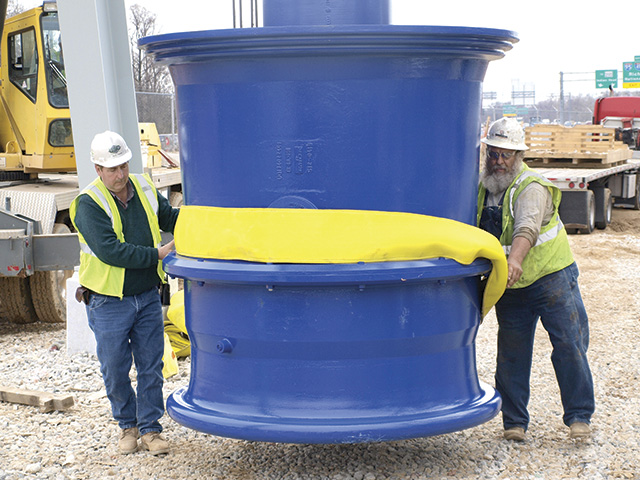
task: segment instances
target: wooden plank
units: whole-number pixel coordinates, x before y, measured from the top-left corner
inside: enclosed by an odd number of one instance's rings
[[[625,163],[625,161],[606,163],[600,163],[583,159],[574,159],[570,158],[562,159],[538,159],[534,158],[532,159],[527,159],[526,164],[531,167],[569,168],[577,168],[600,169],[620,165]]]
[[[559,151],[555,152],[549,151],[528,151],[525,155],[526,160],[534,158],[544,158],[551,159],[572,158],[588,160],[598,162],[607,163],[627,160],[632,157],[633,152],[619,149],[621,150],[613,150],[598,152]]]
[[[73,396],[67,395],[58,395],[47,392],[21,389],[0,386],[0,401],[11,403],[15,403],[39,407],[42,413],[47,413],[56,410],[65,410],[74,405],[74,400]]]
[[[601,149],[624,148],[624,143],[615,140],[614,137],[595,137],[585,136],[563,135],[558,136],[542,137],[525,136],[525,140],[530,148],[564,148],[587,149],[594,148]]]
[[[168,186],[179,185],[182,181],[180,168],[173,168],[160,167],[152,170],[151,175],[154,186],[158,189],[160,189]]]
[[[527,138],[534,139],[538,139],[543,142],[546,141],[554,141],[557,139],[570,139],[574,141],[586,142],[596,141],[600,142],[605,141],[610,142],[615,141],[615,129],[599,126],[579,126],[573,127],[551,126],[543,126],[537,125],[525,128],[525,134]]]
[[[606,152],[612,150],[625,150],[621,148],[612,148],[611,144],[601,143],[581,144],[583,145],[567,142],[557,142],[553,144],[537,144],[533,142],[527,142],[527,144],[532,151],[539,152],[544,152],[551,153],[560,152],[564,153],[569,152],[576,152],[588,154],[589,153],[597,153]]]

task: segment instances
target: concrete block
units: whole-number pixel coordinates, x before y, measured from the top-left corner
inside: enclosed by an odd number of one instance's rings
[[[80,352],[86,352],[92,354],[96,354],[96,343],[94,335],[89,326],[84,303],[76,302],[75,295],[76,290],[80,285],[77,271],[73,276],[68,279],[66,284],[67,300],[67,354],[70,355]]]

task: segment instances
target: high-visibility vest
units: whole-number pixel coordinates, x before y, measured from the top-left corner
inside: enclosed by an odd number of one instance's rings
[[[97,293],[122,298],[125,274],[125,268],[110,265],[103,262],[97,257],[86,242],[80,231],[78,231],[80,247],[80,261],[79,278],[80,284]],[[75,198],[70,207],[70,216],[74,226],[79,196],[85,194],[92,198],[105,212],[111,220],[114,232],[121,243],[125,242],[120,215],[115,200],[100,178],[98,178],[89,185]],[[161,243],[161,237],[157,214],[158,206],[157,192],[154,187],[150,178],[145,174],[131,174],[129,177],[144,208],[154,243],[157,249]],[[160,281],[164,281],[164,274],[161,261],[159,259],[157,270]]]
[[[558,271],[572,264],[574,260],[568,241],[567,234],[558,212],[561,199],[561,192],[556,186],[541,175],[524,165],[523,170],[506,190],[502,211],[502,233],[500,237],[500,242],[508,258],[513,241],[514,217],[514,204],[521,192],[532,182],[536,182],[548,188],[551,193],[554,210],[553,215],[549,223],[543,226],[536,242],[529,251],[522,264],[523,273],[519,280],[511,288],[522,288],[530,285],[544,276]],[[480,183],[478,198],[478,205],[477,224],[479,225],[487,189]]]

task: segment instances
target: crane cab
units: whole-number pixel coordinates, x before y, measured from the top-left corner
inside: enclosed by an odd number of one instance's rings
[[[62,44],[56,2],[45,2],[42,6],[34,8],[6,20],[2,33],[0,105],[0,178],[15,179],[32,177],[41,172],[68,172],[76,170]]]

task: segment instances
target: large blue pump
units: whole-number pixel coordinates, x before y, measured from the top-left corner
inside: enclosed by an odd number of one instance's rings
[[[139,43],[159,62],[169,66],[177,90],[180,149],[185,204],[221,207],[306,208],[398,211],[443,217],[469,224],[475,223],[482,83],[489,61],[501,58],[517,39],[513,32],[478,28],[388,25],[389,3],[383,0],[264,0],[264,28],[179,33],[145,38]],[[480,277],[492,267],[482,258],[467,267],[447,259],[341,265],[271,264],[191,258],[172,253],[164,262],[168,274],[185,279],[186,323],[192,343],[192,368],[189,386],[172,393],[167,405],[169,415],[184,426],[216,435],[273,442],[326,443],[382,441],[441,434],[478,425],[494,417],[500,409],[500,395],[477,378],[474,341],[480,324]]]

